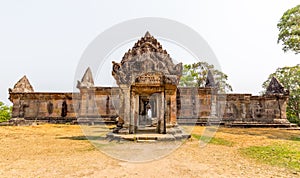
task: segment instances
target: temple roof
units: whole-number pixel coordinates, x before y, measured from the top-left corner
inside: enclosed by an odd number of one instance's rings
[[[81,80],[81,81],[82,82],[78,81],[77,88],[83,88],[81,87],[89,88],[94,86],[94,82],[92,73],[90,67],[88,67],[85,72]]]
[[[171,76],[169,77],[177,80],[173,82],[177,83],[181,75],[182,69],[182,63],[174,64],[170,56],[167,51],[163,49],[161,44],[147,31],[144,36],[135,43],[134,46],[125,53],[120,63],[113,62],[113,69],[112,74],[116,80],[118,84],[129,84],[134,82],[137,77],[146,73],[155,73],[160,72],[166,76]]]
[[[147,31],[144,36],[145,37],[152,37],[150,33],[148,32],[150,31]]]
[[[143,37],[134,44],[134,46],[125,53],[122,59],[121,64],[128,61],[128,57],[129,58],[133,56],[138,55],[149,52],[156,52],[164,54],[169,57],[169,55],[166,50],[163,50],[162,45],[147,31]]]
[[[205,87],[216,87],[216,85],[213,74],[212,74],[211,70],[208,70],[208,74],[207,75]]]
[[[13,89],[9,89],[10,94],[12,92],[18,93],[16,92],[25,92],[23,93],[30,92],[34,92],[34,90],[32,86],[26,76],[25,74],[19,81],[15,84]]]
[[[267,88],[266,93],[267,94],[283,94],[285,93],[283,85],[282,85],[276,77],[272,77],[272,78]]]

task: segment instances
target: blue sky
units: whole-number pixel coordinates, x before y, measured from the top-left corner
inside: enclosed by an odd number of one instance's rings
[[[86,48],[97,35],[114,25],[130,19],[145,17],[159,17],[171,19],[187,25],[199,33],[208,43],[217,57],[223,72],[229,75],[229,82],[233,87],[235,93],[248,93],[257,94],[262,90],[261,85],[267,78],[269,74],[273,72],[279,67],[295,65],[300,63],[299,56],[289,53],[285,53],[281,50],[282,46],[277,44],[277,37],[278,31],[276,25],[284,11],[299,4],[299,1],[290,1],[282,0],[276,1],[266,0],[262,1],[254,0],[241,1],[235,0],[218,1],[214,0],[207,1],[193,0],[186,1],[172,0],[147,0],[131,0],[123,1],[112,0],[108,1],[82,0],[57,0],[47,1],[29,0],[23,1],[11,0],[9,1],[0,1],[0,59],[2,63],[0,67],[0,100],[8,104],[8,91],[23,75],[27,76],[36,91],[73,91],[74,74],[78,63],[82,54]],[[98,78],[95,83],[101,83]]]

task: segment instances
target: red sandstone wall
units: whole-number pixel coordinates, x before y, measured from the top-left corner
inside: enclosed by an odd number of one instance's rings
[[[209,88],[186,88],[178,88],[177,97],[177,122],[182,123],[190,123],[201,122],[206,123],[210,119],[222,118],[222,122],[249,122],[272,123],[280,123],[286,121],[286,104],[289,96],[277,95],[253,96],[250,94],[233,94],[217,95],[214,91]],[[119,101],[119,89],[108,87],[97,87],[90,89],[81,89],[80,93],[40,93],[36,92],[30,93],[10,93],[10,99],[13,104],[12,118],[22,117],[26,119],[51,120],[59,119],[62,120],[74,120],[78,117],[113,118],[118,115]],[[67,105],[67,112],[65,117],[62,116],[62,109],[64,100]],[[52,103],[52,110],[49,106],[49,103]]]
[[[67,114],[63,118],[75,118],[76,116],[73,105],[73,100],[80,95],[76,94],[68,93],[47,93],[33,92],[31,93],[10,93],[10,99],[13,104],[12,117],[17,118],[19,117],[32,120],[33,119],[46,120],[51,118],[56,119],[62,118],[62,106],[63,102],[65,101],[67,105]]]
[[[206,123],[208,120],[213,121],[217,118],[221,119],[221,123],[224,122],[248,122],[271,123],[279,123],[288,122],[286,119],[286,107],[288,96],[280,95],[253,96],[250,94],[217,94],[209,88],[178,88],[177,102],[181,104],[178,107],[177,114],[179,123],[196,123],[194,122],[202,123]]]

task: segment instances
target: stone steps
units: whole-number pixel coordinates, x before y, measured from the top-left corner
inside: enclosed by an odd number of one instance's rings
[[[122,134],[108,133],[107,136],[108,139],[115,140],[123,140],[141,142],[146,142],[165,141],[173,141],[190,138],[190,135],[188,134],[174,134],[176,135],[170,134],[162,134],[146,133],[140,134],[142,133],[132,134]]]

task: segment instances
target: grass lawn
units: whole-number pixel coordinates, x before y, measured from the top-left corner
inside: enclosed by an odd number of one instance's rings
[[[277,166],[280,166],[296,170],[296,171],[300,171],[300,143],[299,141],[285,141],[285,142],[270,144],[272,145],[262,146],[252,146],[240,149],[240,152],[245,155],[251,158],[253,158],[264,163]]]

